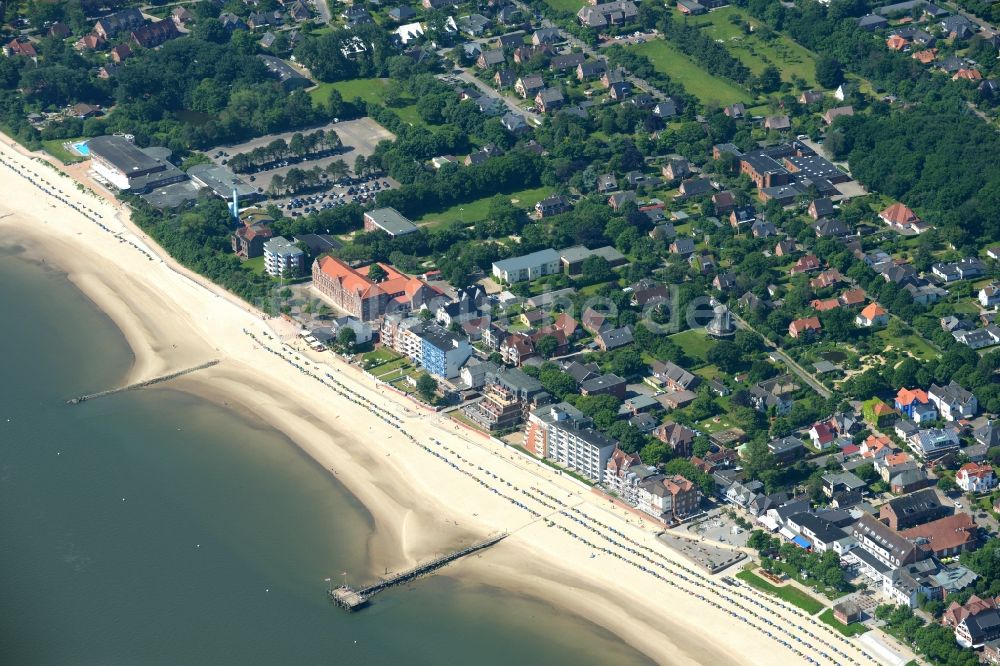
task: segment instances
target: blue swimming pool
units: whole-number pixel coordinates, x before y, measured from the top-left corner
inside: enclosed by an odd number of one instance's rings
[[[89,156],[89,148],[86,141],[71,144],[72,148],[82,156]]]

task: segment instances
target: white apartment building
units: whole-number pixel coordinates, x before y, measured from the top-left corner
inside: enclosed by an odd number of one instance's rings
[[[604,479],[604,474],[608,461],[616,447],[617,443],[594,429],[581,426],[574,422],[557,421],[546,425],[546,457],[585,476],[595,483],[601,483]]]
[[[291,241],[281,236],[277,236],[268,240],[263,246],[264,254],[264,263],[266,272],[273,277],[292,276],[298,275],[304,272],[305,258],[304,252]]]

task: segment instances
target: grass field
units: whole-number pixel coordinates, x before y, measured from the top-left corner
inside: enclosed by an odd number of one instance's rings
[[[244,269],[260,275],[265,274],[264,257],[262,256],[243,261],[241,265]]]
[[[583,0],[545,0],[545,3],[556,10],[576,14],[582,6],[587,3]]]
[[[703,329],[690,329],[670,336],[672,341],[680,347],[688,356],[705,361],[708,350],[713,346],[713,340],[707,336]]]
[[[743,21],[756,25],[760,22],[750,18],[740,7],[728,6],[709,13],[691,21],[693,25],[704,26],[704,31],[715,39],[723,41],[729,51],[757,75],[769,64],[775,65],[781,72],[782,80],[789,81],[794,74],[808,82],[810,86],[815,86],[815,55],[783,34],[776,34],[773,39],[766,41],[754,34],[745,35],[741,27],[730,22],[731,17],[737,16]]]
[[[797,588],[790,586],[775,586],[749,570],[745,570],[738,573],[736,577],[756,588],[769,593],[800,608],[811,615],[815,614],[824,608],[824,604]]]
[[[818,616],[819,619],[829,625],[842,634],[847,637],[851,637],[865,633],[869,630],[866,626],[858,623],[853,623],[849,625],[844,625],[834,617],[832,608],[826,610]]]
[[[390,79],[372,78],[327,83],[321,83],[309,93],[314,103],[326,103],[331,90],[337,89],[343,98],[348,101],[359,98],[366,102],[384,104],[384,94],[390,83]],[[414,125],[425,125],[416,110],[415,103],[402,106],[388,107],[394,112],[405,122]]]
[[[886,342],[886,344],[891,344],[894,348],[911,352],[918,360],[928,360],[938,358],[940,354],[925,340],[921,337],[915,334],[895,338],[889,335],[887,329],[883,329],[875,333],[876,337]]]
[[[731,104],[739,102],[750,103],[754,100],[749,92],[724,79],[713,76],[703,69],[693,60],[662,39],[655,39],[628,48],[650,59],[655,69],[665,74],[684,87],[686,91],[706,103]]]
[[[468,203],[458,204],[442,211],[423,215],[416,221],[432,224],[439,224],[459,221],[464,222],[472,222],[487,219],[491,197],[482,198]],[[518,191],[507,195],[515,205],[523,209],[530,209],[539,201],[552,193],[552,188],[543,187]]]
[[[45,151],[65,164],[75,163],[87,159],[75,154],[64,148],[63,143],[74,143],[83,140],[83,138],[77,138],[75,139],[60,139],[46,140],[42,141],[43,146]]]

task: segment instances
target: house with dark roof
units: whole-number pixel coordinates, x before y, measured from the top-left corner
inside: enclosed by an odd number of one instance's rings
[[[892,530],[902,530],[933,521],[951,514],[951,508],[941,504],[934,489],[929,488],[890,500],[880,508],[879,520],[887,525]]]
[[[599,333],[595,336],[595,342],[602,351],[611,351],[633,343],[634,340],[631,327],[625,325],[624,327],[606,330]]]

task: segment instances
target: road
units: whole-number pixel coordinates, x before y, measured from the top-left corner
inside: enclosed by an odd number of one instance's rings
[[[520,100],[512,95],[504,94],[479,79],[466,69],[462,69],[461,73],[454,73],[443,76],[450,76],[475,86],[485,94],[494,97],[500,98],[511,112],[524,116],[528,122],[536,126],[542,125],[542,117],[537,113],[528,111],[518,106]]]
[[[321,21],[325,24],[330,23],[332,16],[329,6],[328,0],[314,0],[313,5],[318,14]]]
[[[789,369],[825,399],[828,399],[834,394],[827,388],[813,375],[807,371],[779,347],[770,341],[767,337],[762,335],[751,326],[741,317],[736,312],[730,311],[739,328],[751,331],[761,336],[765,344],[772,349],[771,355],[772,359],[779,360],[785,364]]]

